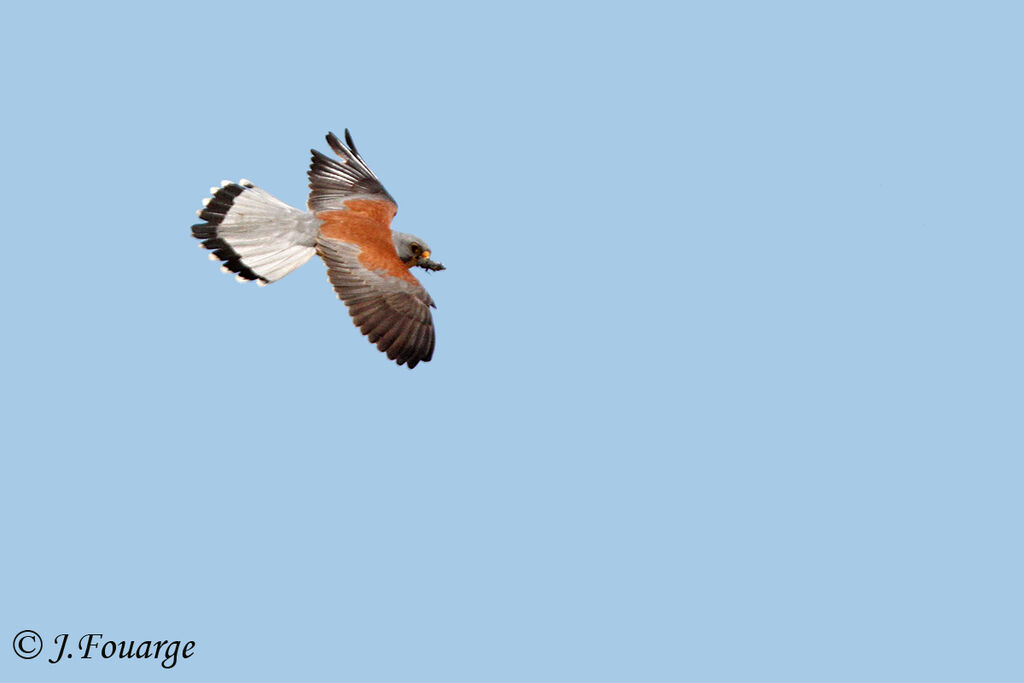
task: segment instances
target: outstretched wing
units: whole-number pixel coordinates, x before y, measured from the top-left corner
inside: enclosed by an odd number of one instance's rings
[[[358,153],[347,129],[345,146],[332,134],[327,134],[327,141],[340,159],[333,159],[313,149],[309,174],[311,191],[308,202],[309,209],[322,221],[316,249],[326,263],[330,280],[339,298],[345,302],[357,327],[392,360],[411,368],[432,358],[435,339],[430,307],[434,306],[432,299],[398,256],[389,224],[397,211],[397,205]]]
[[[333,231],[344,232],[344,226],[331,224],[342,222],[328,218],[317,243],[317,250],[327,265],[329,278],[339,298],[345,302],[356,326],[390,359],[413,368],[419,363],[431,360],[435,343],[435,336],[430,308],[435,304],[426,291],[397,258],[392,245],[389,253],[372,240],[360,245],[348,240],[326,236]],[[327,216],[349,213],[342,211]]]
[[[308,174],[310,181],[309,186],[311,190],[307,204],[310,211],[315,214],[325,211],[337,210],[345,208],[345,202],[352,199],[364,199],[389,202],[397,212],[397,204],[358,153],[347,128],[345,134],[346,144],[342,144],[333,133],[328,133],[326,137],[328,143],[339,158],[334,159],[316,150],[311,150],[312,158]]]

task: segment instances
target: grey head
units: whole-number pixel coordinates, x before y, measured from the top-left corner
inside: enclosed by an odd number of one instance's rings
[[[443,270],[446,268],[440,263],[430,260],[431,250],[424,240],[409,234],[393,231],[393,241],[399,258],[408,266],[418,266],[425,269],[435,271]]]

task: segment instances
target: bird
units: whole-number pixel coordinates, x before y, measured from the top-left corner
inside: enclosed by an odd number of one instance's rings
[[[308,175],[310,191],[306,211],[288,205],[246,179],[212,188],[197,215],[203,222],[192,225],[192,234],[213,261],[222,261],[222,271],[236,274],[236,280],[266,285],[279,280],[317,255],[326,263],[328,278],[340,300],[346,305],[356,327],[391,360],[410,369],[431,360],[436,342],[431,308],[437,308],[430,295],[411,271],[415,266],[432,272],[446,269],[431,259],[431,249],[422,238],[390,228],[398,206],[357,150],[348,128],[344,144],[330,131],[325,138],[337,159],[313,149]]]

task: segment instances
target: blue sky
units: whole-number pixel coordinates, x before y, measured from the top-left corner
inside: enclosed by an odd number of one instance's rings
[[[2,187],[7,229],[0,506],[6,523],[0,636],[33,628],[49,648],[31,662],[0,654],[3,680],[165,680],[157,661],[73,660],[49,665],[55,636],[196,640],[195,655],[174,668],[183,680],[504,681],[1020,681],[1022,408],[1021,238],[1021,11],[1011,3],[671,3],[386,6],[256,2],[237,5],[58,5],[11,8],[0,31],[5,87]],[[357,333],[316,260],[268,288],[237,284],[208,261],[188,232],[209,185],[245,176],[292,205],[305,205],[308,150],[344,127],[400,206],[395,228],[425,237],[448,270],[421,278],[438,304],[436,357],[412,371],[392,365]]]

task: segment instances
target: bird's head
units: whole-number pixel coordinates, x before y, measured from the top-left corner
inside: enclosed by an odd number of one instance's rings
[[[399,258],[409,267],[417,266],[429,270],[437,271],[446,269],[443,265],[430,259],[431,251],[425,241],[415,236],[395,231],[393,235],[394,244]]]

